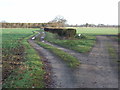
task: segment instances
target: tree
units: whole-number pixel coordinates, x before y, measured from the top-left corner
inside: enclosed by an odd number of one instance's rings
[[[87,23],[84,25],[87,27],[90,25]]]
[[[51,23],[53,27],[64,27],[67,21],[64,17],[59,15],[60,16],[56,16],[52,21],[48,22]]]

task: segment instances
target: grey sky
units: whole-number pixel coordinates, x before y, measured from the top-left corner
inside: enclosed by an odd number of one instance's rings
[[[71,24],[82,24],[86,23],[97,24],[103,23],[104,24],[118,24],[118,1],[120,0],[0,0],[0,10],[1,12],[0,17],[0,21],[4,20],[10,22],[22,22],[29,23],[27,22],[34,23],[40,23],[47,22],[53,19],[54,19],[55,16],[60,15],[65,17],[63,18],[66,18],[68,22],[66,23]]]

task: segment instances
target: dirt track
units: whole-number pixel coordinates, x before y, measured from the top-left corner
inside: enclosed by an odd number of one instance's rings
[[[113,47],[117,50],[117,46],[114,45],[113,42],[115,43],[114,41],[105,36],[97,36],[97,42],[92,51],[88,54],[83,55],[85,54],[78,53],[74,51],[66,49],[62,47],[45,42],[47,44],[52,45],[64,51],[69,53],[74,56],[78,58],[79,61],[80,59],[81,65],[76,69],[72,69],[68,67],[67,66],[65,63],[53,54],[51,53],[47,50],[37,45],[33,40],[29,40],[29,43],[38,51],[44,54],[42,55],[47,58],[52,66],[52,72],[53,70],[52,76],[54,83],[54,87],[71,88],[107,88],[117,88],[118,86],[118,79],[117,64],[115,60],[117,58],[111,58],[109,55],[107,48],[108,46],[106,45],[110,44],[114,46]]]
[[[58,88],[65,87],[63,88],[72,87],[70,88],[74,87],[74,82],[70,82],[73,81],[72,75],[73,77],[72,73],[73,74],[71,69],[68,67],[67,66],[64,62],[61,62],[64,60],[59,60],[61,59],[55,56],[55,55],[51,53],[47,50],[43,48],[38,45],[32,40],[28,40],[31,45],[35,49],[45,57],[48,61],[48,63],[49,61],[52,67],[52,79],[54,83],[53,82],[52,88]]]

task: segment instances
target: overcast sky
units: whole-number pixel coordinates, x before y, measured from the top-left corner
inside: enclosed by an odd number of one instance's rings
[[[67,23],[70,24],[83,24],[87,23],[94,24],[108,24],[117,25],[118,23],[118,1],[120,0],[0,0],[0,9],[1,13],[0,14],[0,21],[4,20],[8,22],[17,22],[34,23],[40,23],[47,22],[55,18],[55,16],[60,15],[67,19]]]

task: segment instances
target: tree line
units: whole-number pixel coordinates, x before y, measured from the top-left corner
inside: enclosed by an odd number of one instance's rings
[[[91,24],[85,23],[87,24],[77,25],[79,24],[73,25],[67,25],[67,27],[113,27],[117,28],[119,26],[117,25],[108,25],[102,24],[94,25],[96,24]]]
[[[38,28],[48,26],[48,23],[1,23],[2,28]]]
[[[52,20],[47,23],[12,23],[4,22],[6,21],[0,22],[0,26],[1,24],[0,28],[2,26],[2,28],[39,28],[54,27],[118,27],[118,25],[110,25],[98,24],[98,25],[86,23],[87,24],[77,25],[79,24],[74,25],[70,25],[66,23],[67,21],[64,17],[59,15],[60,16],[57,16]]]
[[[56,16],[55,18],[47,23],[9,23],[5,21],[2,21],[0,24],[1,26],[2,24],[2,28],[39,28],[52,27],[64,27],[66,23],[67,20],[63,18],[65,17],[61,16]]]
[[[52,27],[118,27],[118,25],[106,25],[100,24],[98,25],[90,24],[76,25],[71,25],[65,24],[62,22],[50,22],[46,23],[0,23],[0,27],[5,28],[39,28]]]

